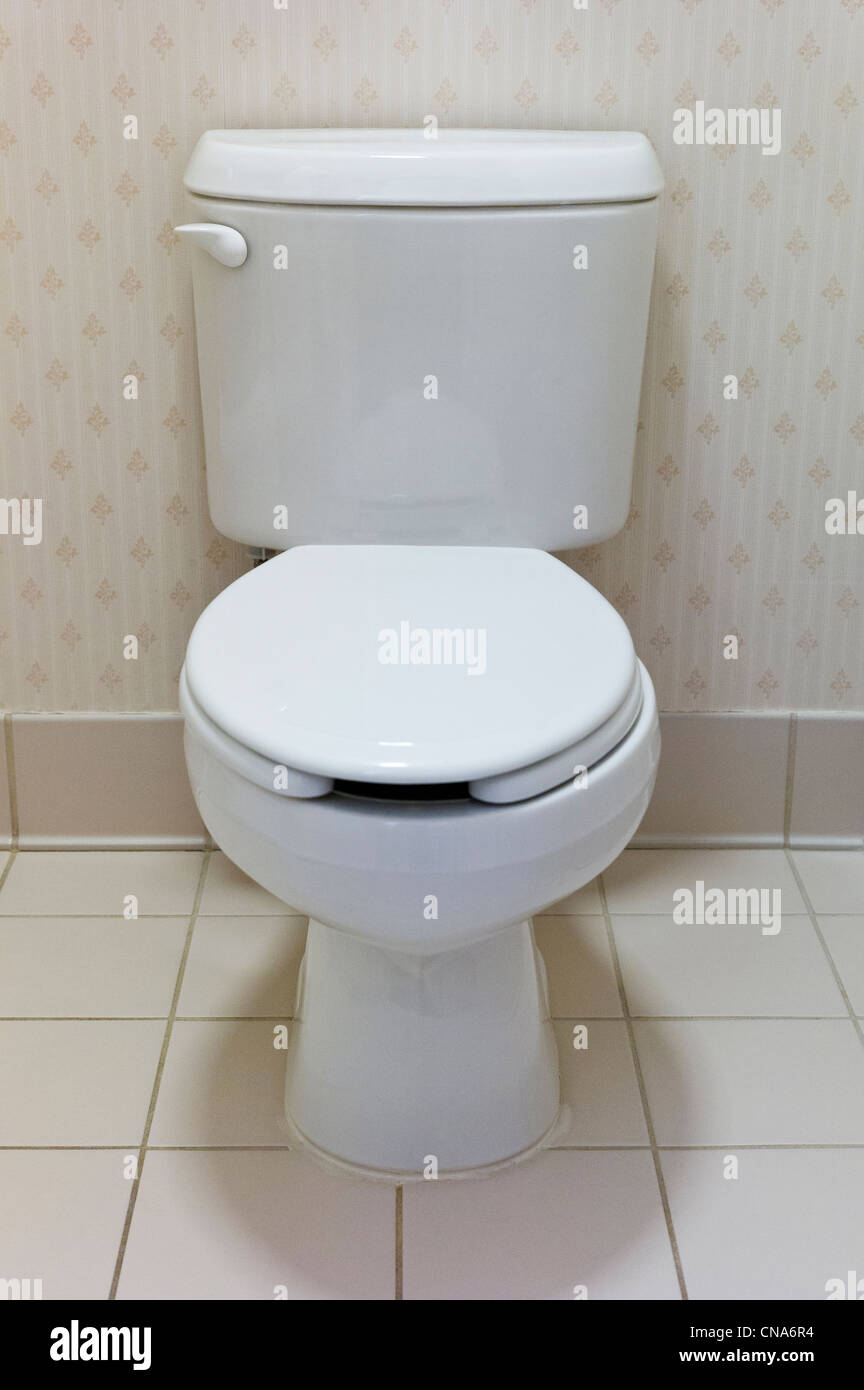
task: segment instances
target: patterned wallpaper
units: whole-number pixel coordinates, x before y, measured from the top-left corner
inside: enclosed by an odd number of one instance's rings
[[[630,517],[623,535],[573,561],[625,615],[666,709],[864,708],[864,536],[826,534],[825,501],[864,490],[864,157],[864,0],[286,0],[0,0],[0,357],[3,496],[44,499],[42,543],[0,535],[0,702],[11,709],[173,709],[185,640],[202,605],[248,566],[244,552],[215,533],[206,513],[188,252],[172,232],[186,214],[181,174],[197,135],[209,127],[415,124],[431,113],[443,124],[642,129],[654,140],[667,176]],[[718,108],[753,106],[782,112],[782,151],[772,157],[751,146],[675,144],[672,112],[700,101]],[[738,376],[738,399],[724,400],[724,377]],[[739,638],[738,660],[723,658],[727,635]],[[138,399],[124,399],[124,377],[138,377]],[[127,636],[138,637],[138,660],[123,659]]]

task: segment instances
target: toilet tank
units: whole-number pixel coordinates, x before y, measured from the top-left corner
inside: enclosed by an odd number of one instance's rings
[[[200,231],[180,229],[193,243],[193,283],[210,512],[215,526],[229,538],[277,550],[299,543],[396,543],[528,546],[554,551],[602,541],[622,528],[628,509],[662,174],[649,141],[640,133],[428,130],[210,131],[200,138],[185,175],[196,221],[235,229],[228,258],[243,264],[225,264],[204,248]]]

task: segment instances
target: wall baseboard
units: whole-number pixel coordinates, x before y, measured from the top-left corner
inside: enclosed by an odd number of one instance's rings
[[[737,847],[864,848],[864,713],[747,713],[672,713],[661,715],[663,750],[655,795],[633,844],[640,848]],[[0,749],[0,846],[28,849],[197,848],[210,843],[188,785],[182,746],[182,716],[173,712],[117,714],[71,712],[60,714],[6,714]]]
[[[163,848],[167,849],[200,848],[210,841],[201,821],[187,779],[183,749],[183,719],[177,712],[115,714],[73,712],[57,714],[6,714],[5,748],[9,789],[7,825],[0,828],[6,842],[24,849]]]

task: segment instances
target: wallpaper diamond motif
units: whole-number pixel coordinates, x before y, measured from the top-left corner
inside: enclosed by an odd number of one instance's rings
[[[200,608],[249,565],[244,551],[215,533],[207,515],[188,252],[172,230],[187,214],[181,174],[197,135],[211,127],[410,125],[433,114],[442,125],[642,129],[655,142],[666,176],[630,517],[621,536],[572,560],[625,616],[666,709],[864,708],[864,535],[826,532],[826,501],[864,496],[864,157],[864,0],[586,0],[351,0],[1,0],[0,5],[0,314],[2,495],[43,500],[41,545],[0,534],[0,702],[11,709],[174,709],[185,642]],[[675,144],[672,113],[699,103],[780,111],[783,148],[769,157],[757,146]]]

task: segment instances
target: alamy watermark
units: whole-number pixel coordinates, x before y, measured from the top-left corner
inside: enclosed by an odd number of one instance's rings
[[[42,539],[42,499],[24,498],[0,498],[0,535],[14,535],[20,537],[24,545],[39,545]]]
[[[782,923],[781,902],[781,890],[777,888],[706,888],[704,881],[698,880],[694,889],[678,888],[673,893],[673,921],[677,924],[700,925],[727,925],[746,924],[761,925],[762,935],[773,936],[780,932]]]
[[[679,145],[761,145],[763,155],[776,155],[781,150],[781,111],[779,107],[763,108],[706,108],[705,101],[697,100],[692,108],[677,108],[673,113],[673,142]]]
[[[24,1277],[0,1277],[0,1301],[41,1301],[43,1297],[43,1278]]]
[[[864,1301],[864,1278],[859,1278],[856,1270],[848,1270],[845,1278],[833,1278],[826,1280],[825,1289],[827,1301],[847,1300],[852,1301]]]
[[[68,1326],[57,1326],[51,1330],[50,1358],[54,1361],[130,1361],[134,1371],[151,1369],[151,1328],[82,1325],[74,1318]]]
[[[850,489],[845,498],[831,498],[825,501],[825,530],[828,535],[864,535],[864,496],[859,497],[856,491]]]
[[[486,672],[487,649],[487,631],[483,628],[435,628],[413,627],[410,620],[403,619],[396,628],[384,628],[378,634],[378,660],[381,665],[457,666],[466,668],[468,676],[482,675]]]

